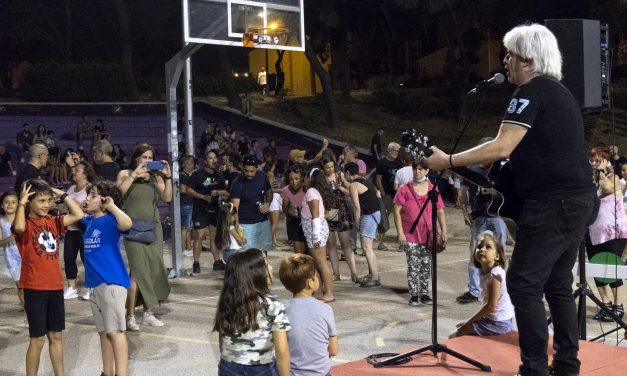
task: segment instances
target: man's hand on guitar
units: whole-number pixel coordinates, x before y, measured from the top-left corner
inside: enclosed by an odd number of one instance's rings
[[[449,160],[449,155],[445,153],[441,150],[434,146],[429,149],[432,151],[432,155],[424,159],[426,163],[429,168],[436,171],[440,171],[451,167]]]

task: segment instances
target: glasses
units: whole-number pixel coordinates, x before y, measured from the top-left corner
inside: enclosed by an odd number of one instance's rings
[[[396,153],[400,152],[400,149],[390,149],[391,152],[398,152]]]
[[[600,164],[602,161],[603,160],[597,159],[592,158],[588,160],[590,164]]]

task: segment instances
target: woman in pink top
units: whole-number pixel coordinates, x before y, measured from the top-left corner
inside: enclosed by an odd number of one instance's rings
[[[305,193],[303,190],[303,184],[304,172],[302,167],[298,164],[294,164],[288,171],[288,184],[282,189],[281,196],[283,200],[282,208],[284,212],[286,221],[286,228],[288,239],[292,244],[295,253],[305,253],[305,236],[301,224],[301,214],[302,204]]]
[[[621,257],[627,244],[627,217],[623,209],[622,194],[619,178],[611,169],[611,165],[609,161],[609,149],[597,147],[588,152],[589,162],[594,172],[594,180],[598,187],[598,195],[600,199],[600,208],[595,222],[589,226],[590,243],[586,248],[589,259],[601,252],[609,252]],[[615,315],[621,318],[625,315],[622,301],[622,290],[623,282],[620,278],[609,284],[595,278],[595,283],[598,289],[601,299],[608,308],[612,310]],[[600,311],[592,318],[604,322],[612,322],[611,317],[604,311]]]
[[[304,184],[306,191],[303,199],[301,212],[302,226],[310,254],[314,259],[318,271],[321,277],[322,283],[322,295],[319,299],[325,302],[329,303],[335,300],[333,294],[333,278],[328,264],[326,258],[326,245],[329,235],[329,230],[326,218],[325,203],[330,207],[335,197],[329,187],[324,172],[315,166],[305,175]]]
[[[409,232],[421,209],[427,201],[427,195],[432,186],[427,176],[429,170],[426,166],[417,162],[413,162],[413,181],[400,186],[394,198],[394,217],[400,245],[406,252],[408,269],[407,270],[408,285],[410,294],[409,306],[417,306],[421,304],[431,304],[432,300],[428,294],[428,286],[430,274],[431,258],[431,250],[426,248],[428,232],[432,229],[432,207],[430,201],[427,205],[414,232]],[[438,195],[437,209],[438,233],[442,234],[445,246],[447,239],[447,229],[443,201]]]

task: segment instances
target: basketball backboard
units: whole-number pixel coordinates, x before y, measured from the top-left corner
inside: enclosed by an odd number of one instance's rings
[[[184,30],[184,36],[185,42],[194,43],[242,46],[261,48],[300,51],[304,51],[304,25],[303,0],[257,0],[253,1],[245,0],[183,0]]]

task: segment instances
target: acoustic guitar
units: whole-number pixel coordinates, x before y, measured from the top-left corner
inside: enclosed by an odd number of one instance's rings
[[[512,219],[514,221],[518,220],[522,206],[522,202],[516,193],[513,183],[512,171],[508,160],[494,162],[486,175],[480,174],[466,167],[455,167],[448,169],[467,181],[481,188],[481,193],[490,196],[491,200],[488,210],[489,215]],[[429,142],[429,138],[416,130],[415,129],[406,130],[401,133],[402,141],[402,147],[416,160],[428,157],[432,154]]]

